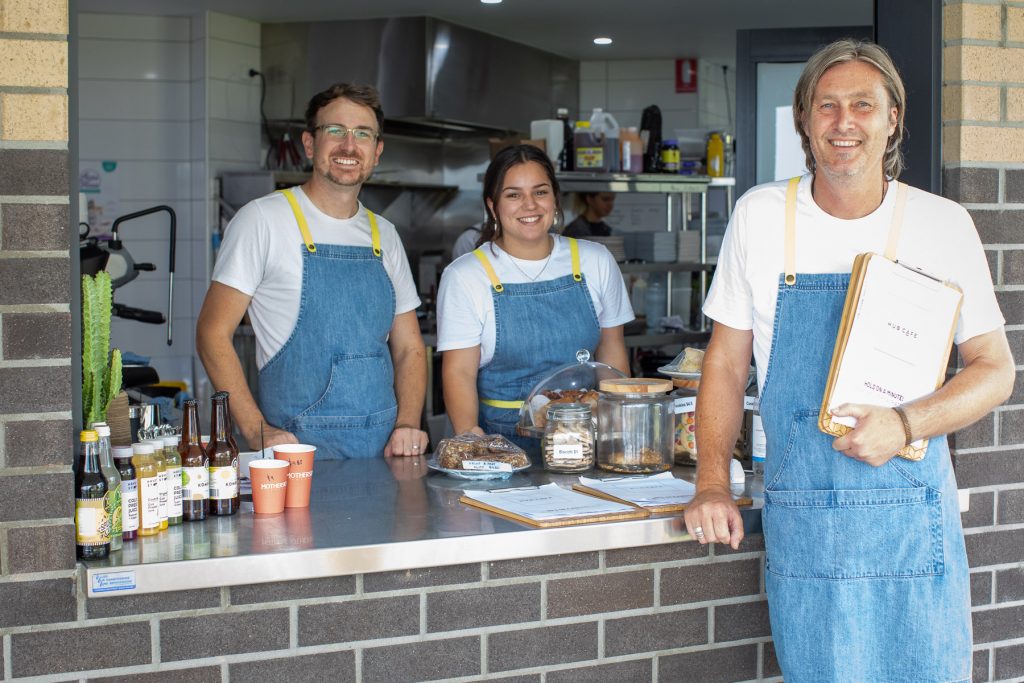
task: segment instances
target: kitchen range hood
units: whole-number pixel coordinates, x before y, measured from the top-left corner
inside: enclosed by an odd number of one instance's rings
[[[430,17],[399,18],[294,24],[263,24],[261,67],[266,77],[268,114],[271,118],[302,119],[308,97],[338,81],[374,85],[380,90],[386,121],[385,132],[420,134],[484,134],[509,131],[528,132],[530,120],[553,118],[559,105],[575,110],[579,91],[579,65],[576,61]]]

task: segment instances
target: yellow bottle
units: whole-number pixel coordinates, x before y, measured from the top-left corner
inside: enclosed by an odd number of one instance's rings
[[[160,530],[159,503],[160,496],[158,470],[154,456],[154,449],[152,444],[146,443],[133,444],[133,452],[132,463],[136,471],[139,500],[139,524],[138,535],[143,536],[150,536],[158,534]]]
[[[151,445],[154,449],[153,456],[158,472],[158,476],[160,497],[159,501],[160,531],[168,529],[168,517],[170,501],[170,491],[166,461],[163,448],[163,443],[161,439],[150,439],[143,442]]]
[[[707,175],[713,177],[720,177],[724,176],[724,158],[725,148],[723,139],[720,133],[715,132],[710,135],[707,144],[706,152],[707,160]]]
[[[183,517],[182,494],[182,472],[181,458],[178,452],[178,438],[174,436],[167,436],[162,439],[168,479],[168,522],[169,526],[181,525]]]

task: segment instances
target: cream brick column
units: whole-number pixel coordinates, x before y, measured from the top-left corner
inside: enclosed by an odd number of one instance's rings
[[[963,515],[971,572],[975,651],[973,681],[1021,680],[1024,671],[1024,538],[1024,393],[1021,382],[1024,359],[1024,2],[1000,0],[946,1],[943,19],[943,88],[942,95],[944,194],[964,205],[973,216],[985,248],[1017,365],[1017,383],[1009,402],[975,425],[954,435],[958,485],[971,490],[970,511]]]

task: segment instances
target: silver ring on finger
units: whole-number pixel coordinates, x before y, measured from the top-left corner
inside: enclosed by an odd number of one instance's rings
[[[705,535],[703,530],[702,527],[698,526],[694,528],[694,533],[697,538],[704,538]]]

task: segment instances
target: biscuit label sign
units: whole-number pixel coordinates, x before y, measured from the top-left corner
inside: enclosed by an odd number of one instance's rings
[[[509,472],[513,471],[512,463],[489,461],[483,461],[465,460],[462,464],[463,470],[486,471],[494,471]]]

